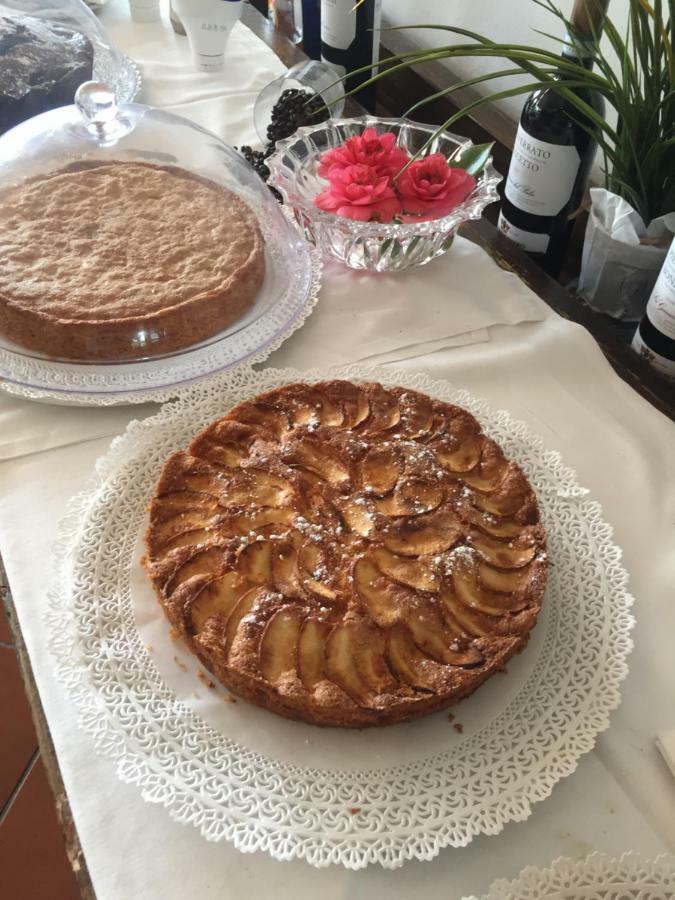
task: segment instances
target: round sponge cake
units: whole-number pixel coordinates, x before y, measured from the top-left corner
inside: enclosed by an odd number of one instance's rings
[[[535,495],[518,463],[508,460],[468,411],[407,389],[336,381],[287,385],[240,404],[167,461],[151,504],[145,565],[167,616],[205,666],[226,686],[252,702],[284,716],[322,725],[357,727],[401,722],[449,706],[471,693],[525,646],[540,609],[547,579],[546,540]]]
[[[77,163],[47,175],[35,177],[0,193],[0,322],[0,332],[25,348],[59,358],[89,361],[114,361],[173,353],[214,335],[241,317],[253,304],[265,274],[264,243],[255,215],[239,197],[216,183],[175,167],[129,162]]]

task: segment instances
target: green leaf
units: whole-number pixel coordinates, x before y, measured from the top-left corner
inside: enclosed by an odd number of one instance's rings
[[[472,146],[455,153],[449,160],[453,166],[463,169],[475,177],[479,175],[486,163],[490,157],[494,142],[491,142]]]

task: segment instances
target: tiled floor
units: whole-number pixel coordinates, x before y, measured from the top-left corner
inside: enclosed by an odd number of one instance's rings
[[[0,601],[0,734],[0,897],[4,900],[79,900],[80,894],[66,855],[63,839],[54,806],[54,800],[40,756],[29,707],[24,691],[10,629]]]

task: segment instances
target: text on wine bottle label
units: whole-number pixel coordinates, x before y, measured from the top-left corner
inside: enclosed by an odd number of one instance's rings
[[[498,223],[498,229],[508,237],[515,244],[530,253],[545,253],[548,247],[550,240],[550,235],[542,233],[538,233],[522,230],[512,225],[504,216],[503,212],[500,212]]]
[[[343,50],[348,49],[356,37],[356,30],[358,18],[352,0],[323,0],[321,11],[321,40],[333,48]]]
[[[675,340],[675,241],[674,241],[660,273],[647,305],[646,312],[651,323],[665,336]]]
[[[510,202],[521,210],[539,216],[555,216],[569,202],[581,162],[579,154],[575,147],[558,145],[536,139],[527,133],[520,124],[517,133],[505,191],[506,196]]]
[[[664,357],[657,353],[647,346],[642,338],[639,329],[636,332],[632,342],[632,349],[648,360],[651,365],[655,370],[672,379],[675,379],[675,362]]]

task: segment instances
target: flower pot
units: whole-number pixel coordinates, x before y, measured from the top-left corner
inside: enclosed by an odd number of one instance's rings
[[[665,258],[675,230],[675,212],[654,220],[647,227],[640,216],[627,201],[606,189],[592,188],[591,193],[591,209],[585,235],[578,292],[594,310],[627,321],[640,321],[648,299]]]

